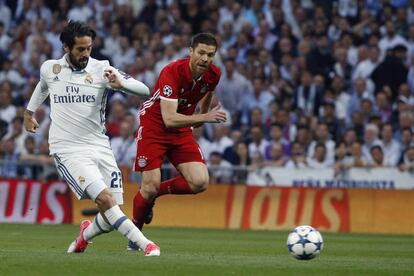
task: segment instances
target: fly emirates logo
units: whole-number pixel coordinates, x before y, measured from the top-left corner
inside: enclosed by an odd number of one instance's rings
[[[80,94],[80,87],[76,86],[66,86],[65,89],[66,95],[59,95],[53,94],[53,99],[54,103],[94,103],[96,100],[95,95],[90,95]]]

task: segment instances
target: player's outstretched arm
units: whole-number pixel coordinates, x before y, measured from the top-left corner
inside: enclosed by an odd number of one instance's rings
[[[167,128],[175,128],[196,126],[201,123],[218,123],[227,121],[226,113],[220,110],[221,106],[220,104],[211,109],[208,113],[199,114],[191,115],[186,115],[178,113],[177,112],[178,101],[174,101],[166,100],[161,99],[161,112],[164,123]]]
[[[108,83],[109,87],[116,90],[120,90],[126,93],[131,94],[137,96],[149,96],[150,92],[149,88],[143,83],[120,71],[113,67],[109,67],[108,69],[104,70],[104,76],[108,79]]]
[[[26,130],[26,131],[31,132],[35,132],[39,125],[35,118],[33,116],[38,107],[43,103],[49,94],[48,88],[46,82],[42,80],[42,76],[40,80],[36,86],[27,106],[27,108],[24,113],[24,119],[23,123]],[[42,69],[41,72],[42,74]]]

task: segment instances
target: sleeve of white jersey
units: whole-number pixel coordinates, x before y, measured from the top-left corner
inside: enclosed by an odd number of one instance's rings
[[[150,95],[150,91],[148,87],[143,83],[135,79],[129,75],[109,65],[108,69],[113,71],[117,77],[120,81],[123,88],[121,91],[125,92],[125,93],[137,96],[146,96]],[[109,83],[107,87],[111,89]]]
[[[43,103],[49,94],[47,83],[45,80],[46,78],[48,64],[46,63],[47,62],[43,63],[40,69],[40,80],[36,86],[27,106],[27,110],[34,112],[36,111],[39,106]]]

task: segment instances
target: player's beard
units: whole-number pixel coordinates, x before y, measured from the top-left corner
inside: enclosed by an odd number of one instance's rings
[[[86,57],[80,59],[79,61],[69,52],[68,56],[69,58],[70,63],[74,66],[76,70],[80,70],[85,69],[88,63],[88,58]]]

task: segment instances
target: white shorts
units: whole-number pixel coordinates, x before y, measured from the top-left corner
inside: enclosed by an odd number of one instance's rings
[[[100,192],[107,188],[111,191],[118,205],[123,205],[123,189],[122,176],[112,152],[110,149],[98,148],[90,148],[88,149],[77,149],[71,152],[57,153],[53,154],[56,166],[58,171],[61,176],[67,183],[78,199],[90,198],[95,201]]]

